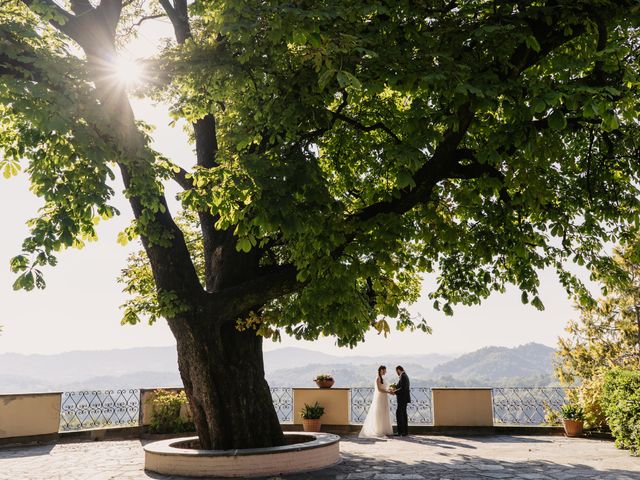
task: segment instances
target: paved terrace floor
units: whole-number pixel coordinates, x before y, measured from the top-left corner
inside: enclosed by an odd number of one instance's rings
[[[411,480],[434,479],[442,480],[541,479],[567,480],[572,479],[640,479],[640,458],[629,456],[628,452],[619,450],[609,441],[543,436],[496,436],[474,437],[414,436],[405,439],[390,439],[383,441],[366,441],[346,436],[341,443],[343,462],[336,466],[322,471],[274,478],[299,479],[332,479]],[[84,443],[66,443],[54,445],[0,449],[0,480],[22,479],[73,480],[141,479],[175,480],[179,478],[147,473],[143,470],[143,453],[141,441],[133,440]]]

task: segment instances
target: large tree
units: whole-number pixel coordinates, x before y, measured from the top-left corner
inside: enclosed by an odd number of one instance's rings
[[[638,7],[635,1],[577,0],[536,1],[276,0],[199,1],[75,0],[0,0],[0,145],[3,154],[0,165],[8,176],[24,167],[44,205],[24,243],[24,252],[12,260],[18,287],[44,286],[40,266],[55,263],[55,251],[94,237],[95,218],[114,215],[108,178],[118,168],[135,220],[123,236],[141,239],[153,279],[124,272],[134,298],[125,318],[133,323],[145,315],[165,317],[176,339],[180,371],[203,448],[241,448],[280,444],[284,440],[263,374],[261,338],[285,333],[307,339],[330,334],[342,345],[355,345],[371,327],[386,331],[392,318],[400,329],[428,327],[401,307],[418,298],[420,272],[439,272],[432,294],[435,308],[451,314],[453,304],[475,304],[511,282],[521,290],[523,301],[542,309],[537,290],[539,269],[556,268],[564,287],[589,300],[579,281],[564,269],[568,260],[606,269],[603,242],[625,238],[638,224]],[[124,85],[114,80],[113,68],[121,33],[130,34],[146,17],[168,16],[176,36],[148,66],[150,84],[145,94],[170,104],[173,116],[189,122],[197,160],[193,168],[170,163],[149,148],[147,129],[135,120]],[[199,233],[189,242],[172,216],[164,196],[163,182],[172,179],[183,188],[179,198],[187,223],[196,224]]]

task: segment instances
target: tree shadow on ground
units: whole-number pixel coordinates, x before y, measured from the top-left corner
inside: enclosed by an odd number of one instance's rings
[[[54,444],[49,444],[45,445],[20,446],[8,447],[0,447],[0,465],[2,460],[14,458],[21,458],[46,455],[49,455],[56,445]],[[0,466],[0,474],[3,472]]]
[[[552,443],[553,439],[500,436],[476,437],[421,437],[417,436],[400,439],[360,439],[356,437],[344,437],[342,442],[351,446],[348,451],[343,450],[341,463],[333,467],[318,471],[298,474],[264,477],[273,480],[416,480],[428,479],[443,480],[493,480],[497,479],[536,480],[640,480],[640,458],[636,469],[618,468],[599,469],[581,462],[580,456],[555,461],[544,459],[544,452],[537,452],[533,459],[503,460],[500,453],[486,451],[484,455],[474,447],[464,443],[466,441],[502,444],[521,444],[524,451],[532,444],[543,444]],[[407,443],[406,449],[410,449],[412,444],[424,445],[429,452],[430,458],[419,458],[419,452],[404,454],[403,442]],[[157,480],[184,480],[177,477],[167,477],[147,472],[147,477]],[[379,450],[369,452],[364,449],[375,445]],[[360,448],[361,452],[353,452],[354,448]]]
[[[440,462],[416,459],[410,463],[400,460],[378,459],[350,454],[344,454],[342,463],[329,469],[308,473],[270,477],[291,480],[399,480],[441,479],[488,480],[496,479],[549,480],[640,480],[640,465],[637,471],[618,469],[599,470],[591,466],[580,464],[562,464],[544,460],[524,461],[499,461],[471,455],[460,456]]]
[[[461,442],[455,441],[449,438],[439,437],[419,437],[415,436],[401,437],[390,437],[384,438],[368,438],[346,437],[342,440],[358,444],[365,445],[374,445],[394,441],[399,441],[417,443],[435,446],[442,448],[458,448],[475,449],[476,447]]]
[[[464,436],[458,437],[468,440],[480,443],[514,443],[519,444],[530,443],[535,444],[552,443],[554,442],[553,437],[546,438],[526,436],[524,435],[520,436],[516,435],[492,435],[488,436],[484,435],[480,435],[476,436]],[[564,438],[564,436],[559,436],[560,438]]]

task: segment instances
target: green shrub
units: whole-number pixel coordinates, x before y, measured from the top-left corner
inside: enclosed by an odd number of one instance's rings
[[[181,416],[181,412],[184,406],[188,405],[188,401],[184,391],[179,392],[175,392],[163,390],[157,390],[151,401],[153,410],[153,414],[150,426],[150,430],[155,433],[176,433],[191,432],[195,430],[193,422],[188,418]]]
[[[596,430],[604,430],[608,428],[605,415],[602,404],[604,379],[606,371],[599,371],[594,372],[593,377],[587,379],[583,379],[581,384],[576,390],[579,396],[579,403],[583,409],[586,423],[589,429]]]
[[[615,439],[617,447],[630,450],[633,455],[640,455],[640,371],[615,369],[606,374],[603,391],[603,405],[608,424]]]
[[[547,402],[543,402],[544,412],[544,424],[550,426],[555,426],[562,425],[562,420],[560,412],[554,407]]]

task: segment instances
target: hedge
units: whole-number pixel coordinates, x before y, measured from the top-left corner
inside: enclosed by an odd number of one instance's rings
[[[634,370],[626,370],[617,368],[610,371],[606,374],[603,390],[603,405],[608,424],[615,439],[617,447],[630,450],[632,455],[640,455],[640,371]]]

